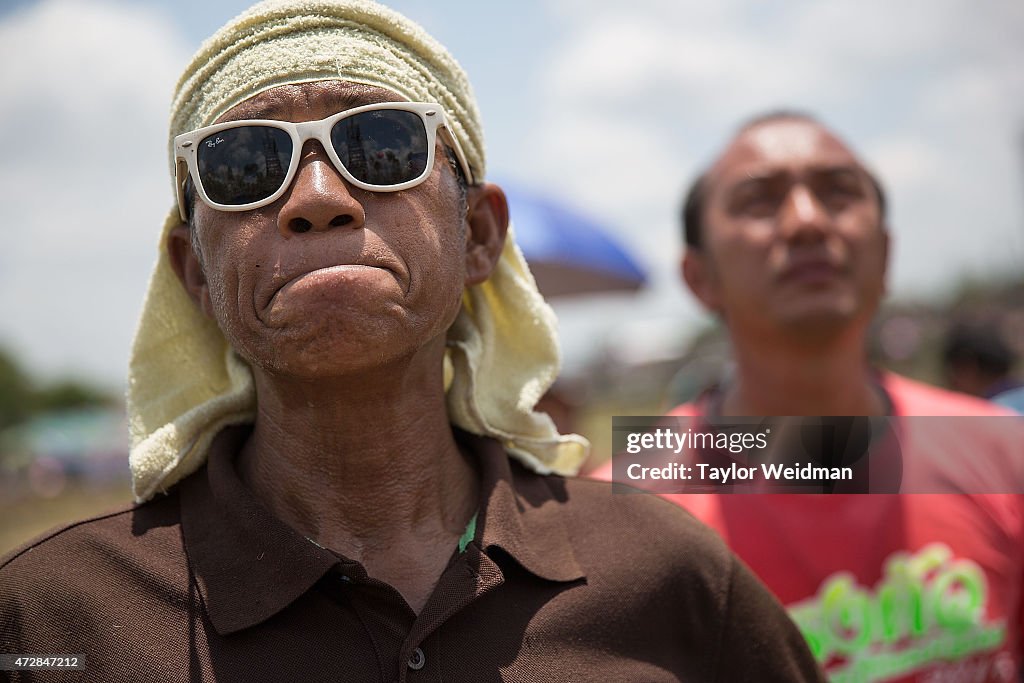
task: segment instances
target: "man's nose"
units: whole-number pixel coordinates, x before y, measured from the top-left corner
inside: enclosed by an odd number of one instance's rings
[[[304,146],[297,171],[278,215],[279,232],[285,236],[313,231],[323,231],[339,227],[360,228],[364,226],[365,216],[363,206],[354,198],[348,185],[333,164],[320,143],[311,139]]]
[[[829,228],[832,220],[829,211],[812,189],[802,184],[797,184],[792,187],[786,197],[781,208],[779,218],[779,231],[787,239],[794,240],[813,239],[820,239]]]

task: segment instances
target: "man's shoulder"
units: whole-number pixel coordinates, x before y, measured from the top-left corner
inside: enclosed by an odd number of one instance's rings
[[[177,496],[173,493],[140,505],[132,505],[56,528],[0,559],[0,651],[87,653],[89,667],[105,680],[146,680],[139,670],[128,676],[126,667],[145,667],[159,654],[138,649],[153,641],[139,636],[154,625],[174,623],[191,603],[190,576],[181,538]]]
[[[71,551],[82,552],[100,549],[96,542],[107,542],[102,549],[109,552],[115,546],[146,543],[148,531],[178,523],[178,518],[176,494],[159,497],[144,503],[127,503],[115,509],[58,526],[26,542],[0,558],[0,572],[12,566],[35,562],[42,555]]]
[[[920,382],[892,372],[887,371],[879,373],[879,381],[892,401],[895,414],[903,416],[997,416],[1011,414],[1008,410],[993,403],[976,397]],[[672,408],[667,414],[671,416],[684,417],[699,417],[702,413],[700,405],[696,403],[685,403]]]
[[[623,515],[637,515],[652,520],[652,524],[671,524],[685,531],[691,531],[691,524],[697,522],[686,512],[680,516],[678,507],[668,502],[660,496],[624,485],[618,488],[612,481],[583,476],[575,477],[551,477],[555,482],[560,482],[567,494],[566,501],[570,513],[587,515],[589,519],[613,521],[621,519]]]
[[[129,504],[115,510],[60,526],[26,543],[0,558],[0,602],[14,601],[28,606],[39,601],[58,607],[63,601],[79,604],[85,595],[96,594],[105,590],[130,590],[131,583],[151,581],[151,587],[167,588],[172,577],[181,574],[175,560],[184,558],[176,496],[172,495],[141,504]]]
[[[719,536],[687,511],[660,496],[641,492],[614,492],[611,482],[577,478],[550,478],[554,490],[564,492],[562,503],[573,552],[585,575],[593,610],[629,638],[641,633],[645,642],[672,649],[680,657],[707,657],[707,666],[698,678],[702,680],[818,680],[812,660],[800,636],[780,605],[726,546]]]
[[[730,553],[717,535],[688,511],[657,495],[625,487],[630,492],[616,492],[614,483],[586,478],[573,477],[562,479],[565,493],[565,522],[572,537],[596,549],[596,554],[623,558],[627,562],[644,561],[710,575],[728,573],[731,560]]]
[[[895,414],[903,416],[999,416],[1011,414],[1010,411],[993,403],[968,395],[930,385],[890,372],[885,372],[880,375],[881,384],[892,400]]]

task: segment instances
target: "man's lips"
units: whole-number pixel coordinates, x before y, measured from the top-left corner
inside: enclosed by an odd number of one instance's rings
[[[810,284],[826,282],[841,274],[841,268],[826,260],[817,259],[815,260],[807,260],[791,264],[782,270],[779,277],[780,281]]]
[[[337,264],[299,273],[282,281],[272,292],[267,303],[268,307],[273,305],[279,295],[285,295],[292,289],[298,286],[315,285],[319,282],[325,285],[337,280],[354,280],[368,276],[372,277],[378,274],[388,274],[400,283],[398,275],[389,267],[382,265],[354,264]]]

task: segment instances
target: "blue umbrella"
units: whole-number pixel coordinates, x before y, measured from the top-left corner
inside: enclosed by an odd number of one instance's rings
[[[606,231],[599,223],[559,201],[524,191],[513,185],[500,183],[508,198],[512,222],[515,228],[517,241],[543,294],[548,297],[554,297],[620,291],[635,291],[646,283],[647,277],[644,270]]]

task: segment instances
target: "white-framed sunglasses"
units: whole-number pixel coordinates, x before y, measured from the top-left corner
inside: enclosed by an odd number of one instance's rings
[[[352,185],[369,191],[390,192],[411,188],[423,182],[431,173],[435,157],[437,130],[441,129],[446,143],[451,146],[469,183],[474,183],[470,167],[456,138],[449,130],[445,113],[439,104],[411,102],[384,102],[349,109],[320,120],[298,123],[275,120],[239,120],[212,125],[174,137],[175,180],[179,210],[182,220],[187,222],[185,184],[190,175],[201,199],[214,210],[241,211],[255,209],[276,201],[291,185],[299,165],[302,147],[306,140],[315,139],[321,143],[338,172]]]

